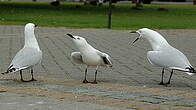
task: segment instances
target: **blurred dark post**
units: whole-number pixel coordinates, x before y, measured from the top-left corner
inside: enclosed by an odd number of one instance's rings
[[[55,0],[49,3],[53,6],[59,6],[60,5],[60,1],[59,0]]]
[[[193,3],[195,6],[196,4],[196,0],[194,0]]]
[[[138,8],[142,7],[142,6],[141,2],[142,4],[142,0],[132,0],[132,3],[135,3],[136,5],[132,7],[135,9],[140,9]],[[144,2],[146,1],[143,0],[143,1]]]
[[[136,0],[136,7],[140,7],[141,2],[140,1],[142,0]]]
[[[109,0],[109,4],[108,13],[108,29],[111,29],[111,22],[112,10],[112,0]]]

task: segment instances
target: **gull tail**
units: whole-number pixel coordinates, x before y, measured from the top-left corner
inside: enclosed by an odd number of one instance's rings
[[[7,70],[6,72],[0,73],[4,75],[5,74],[11,73],[12,72],[16,72],[18,70],[12,66],[14,65],[10,65]]]
[[[184,68],[172,67],[171,68],[171,69],[181,71],[187,73],[189,75],[194,75],[196,72],[196,71],[192,66],[188,66],[190,67],[186,67],[184,70]]]
[[[187,72],[185,72],[189,75],[194,75],[192,74],[196,73],[196,70],[191,66],[186,68],[186,69],[190,70]]]
[[[186,72],[184,73],[187,73],[188,75],[192,75],[190,76],[194,75],[194,73]]]

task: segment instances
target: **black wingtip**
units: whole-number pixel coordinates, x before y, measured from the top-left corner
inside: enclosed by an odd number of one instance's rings
[[[190,72],[192,73],[196,73],[195,69],[191,66],[190,67]]]
[[[188,71],[191,73],[196,73],[196,70],[191,66],[189,67],[185,68],[190,70]]]
[[[2,73],[0,73],[4,75],[6,73],[4,72]]]
[[[7,71],[0,74],[4,75],[8,73],[8,71]]]

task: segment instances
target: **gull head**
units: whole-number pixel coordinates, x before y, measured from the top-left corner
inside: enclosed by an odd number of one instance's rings
[[[129,33],[136,33],[140,35],[134,40],[132,44],[133,44],[137,41],[142,37],[146,38],[153,35],[154,31],[153,33],[153,30],[147,28],[144,28],[140,29],[136,31],[132,31]]]
[[[87,43],[86,39],[82,37],[78,36],[74,36],[68,33],[67,36],[69,36],[76,45],[78,47],[82,47],[86,45]]]
[[[133,44],[141,38],[144,38],[152,42],[163,41],[164,41],[166,40],[162,37],[164,36],[162,36],[157,32],[153,30],[146,28],[142,28],[136,31],[132,31],[129,33],[137,33],[140,35],[133,41],[132,45]]]
[[[132,31],[129,33],[136,33],[140,35],[133,41],[132,45],[141,38],[144,38],[148,40],[151,45],[153,49],[154,50],[167,46],[169,46],[168,42],[166,41],[162,35],[155,31],[147,28],[142,28],[136,31]]]
[[[27,23],[25,26],[25,30],[28,31],[34,30],[36,26],[37,27],[38,26],[32,23]]]

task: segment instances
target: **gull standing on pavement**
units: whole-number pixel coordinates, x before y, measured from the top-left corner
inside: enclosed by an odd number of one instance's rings
[[[25,37],[25,42],[24,46],[16,55],[13,59],[6,72],[5,72],[1,74],[13,73],[19,71],[20,71],[21,81],[26,82],[32,81],[36,81],[33,76],[33,67],[37,64],[41,62],[42,56],[42,52],[39,47],[38,43],[35,36],[34,32],[36,25],[32,23],[29,23],[25,25],[24,33]],[[27,81],[23,80],[22,74],[22,70],[24,70],[25,69],[30,69],[31,71],[31,76],[32,76],[31,80]]]
[[[161,85],[165,85],[170,84],[171,77],[172,77],[174,69],[175,70],[182,71],[188,74],[188,75],[192,75],[196,72],[192,65],[190,63],[185,55],[180,51],[170,45],[164,38],[164,37],[157,32],[153,30],[147,28],[143,28],[136,31],[132,31],[131,33],[137,33],[139,34],[139,38],[138,36],[134,41],[133,44],[139,39],[142,37],[148,40],[151,45],[153,50],[147,52],[147,58],[149,62],[153,65],[160,67],[162,67],[162,76],[161,81],[159,84]],[[164,69],[167,69],[172,72],[171,73],[168,82],[165,84],[164,84],[163,79],[164,73]]]
[[[96,84],[97,84],[96,75],[97,77],[97,71],[99,66],[107,66],[112,67],[112,63],[111,58],[108,54],[102,52],[94,48],[89,44],[88,43],[85,39],[85,38],[78,36],[74,36],[70,34],[67,34],[72,40],[76,46],[78,48],[79,52],[73,52],[71,53],[71,57],[74,62],[79,64],[83,64],[87,65],[85,71],[85,77],[83,81],[83,83],[88,83],[86,76],[87,74],[87,70],[89,66],[93,66],[96,67],[95,76],[94,81],[91,83]]]

